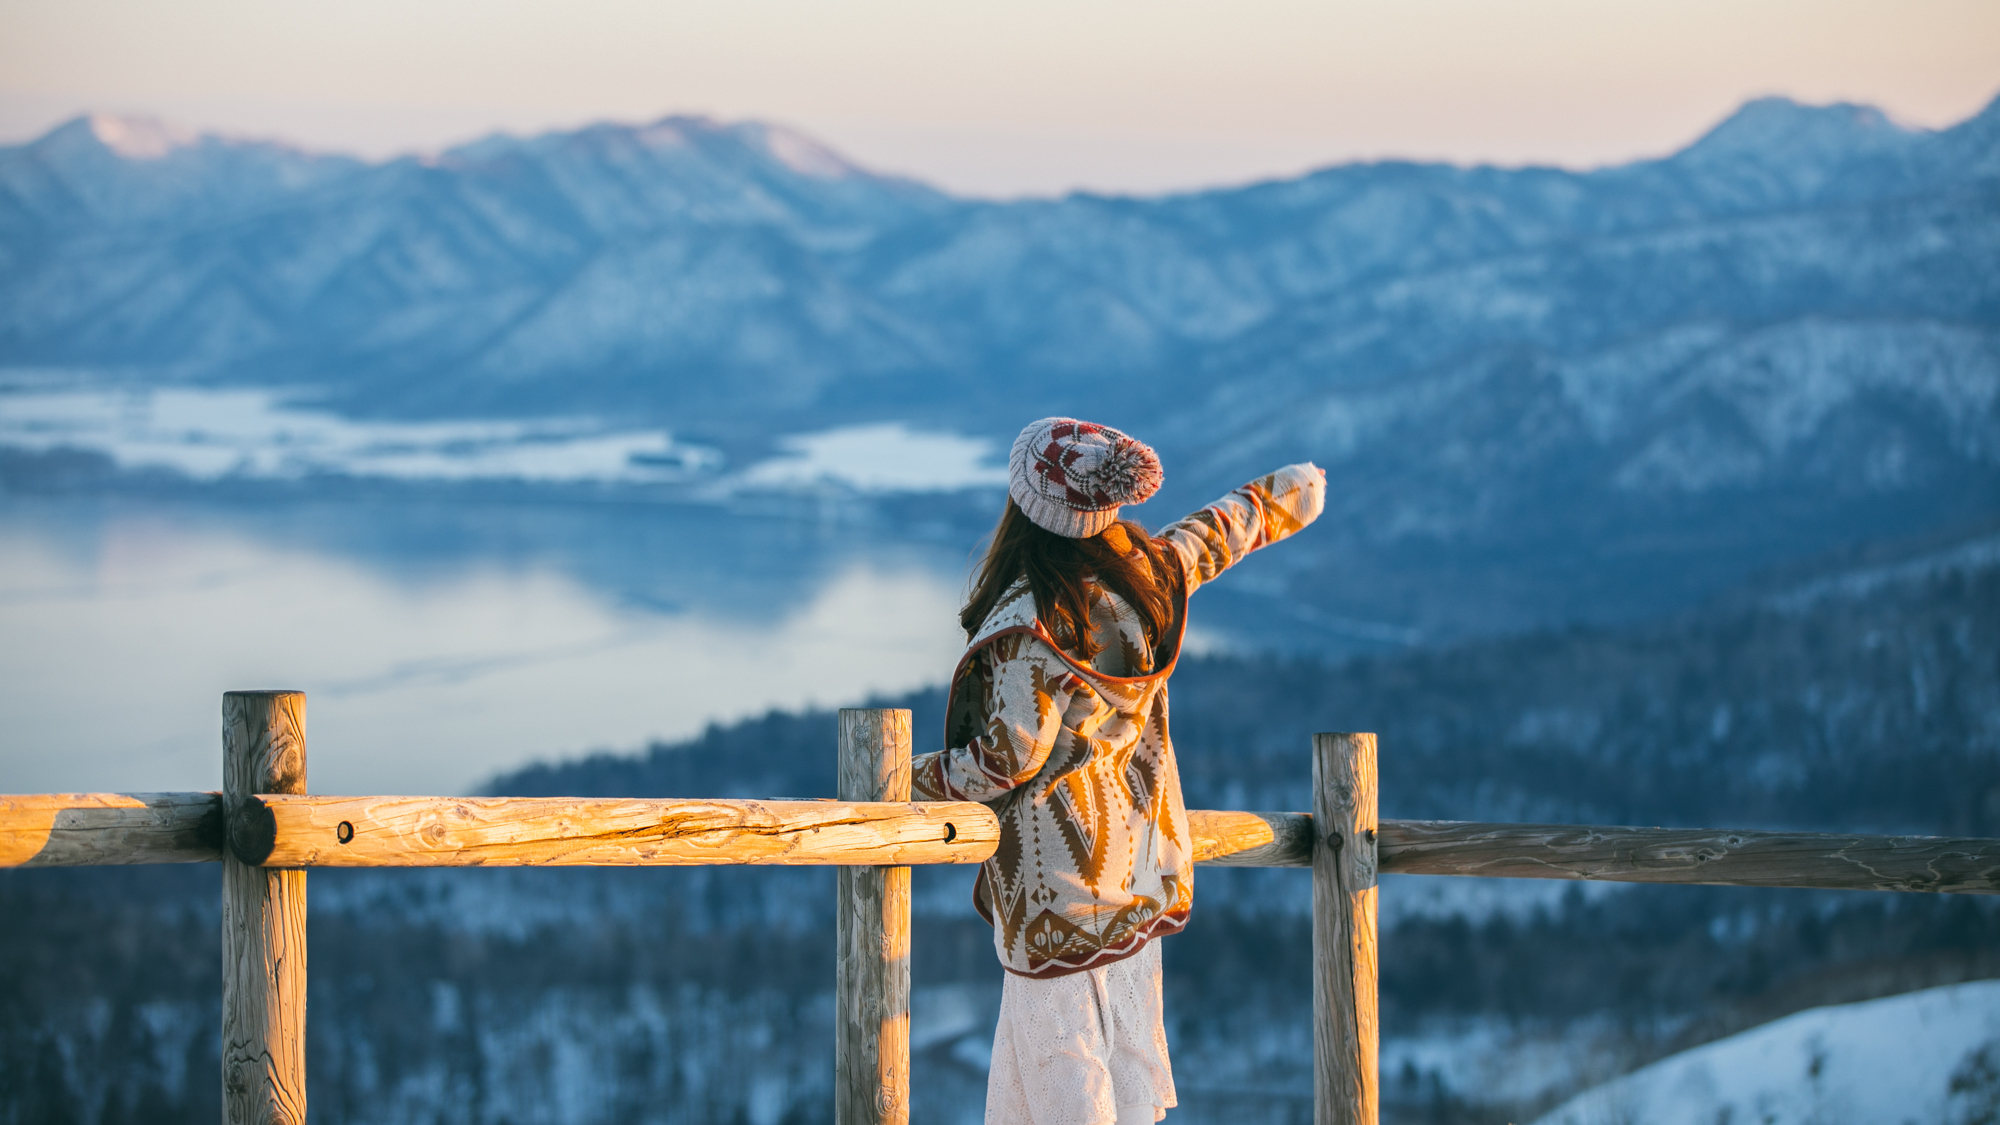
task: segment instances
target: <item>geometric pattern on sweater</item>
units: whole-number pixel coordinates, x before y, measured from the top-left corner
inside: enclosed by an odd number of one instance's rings
[[[1193,901],[1192,847],[1171,738],[1167,687],[1186,621],[1186,602],[1175,608],[1175,632],[1156,654],[1147,643],[1139,616],[1119,595],[1089,583],[1089,629],[1101,650],[1088,660],[1061,649],[1037,617],[1032,595],[1023,582],[1002,599],[973,637],[951,680],[944,749],[913,760],[913,788],[916,799],[982,801],[995,811],[1001,826],[999,846],[979,871],[974,903],[995,931],[996,954],[1007,971],[1029,977],[1062,976],[1120,960],[1187,924]],[[1316,519],[1324,504],[1324,481],[1316,467],[1302,463],[1257,479],[1155,535],[1181,565],[1189,594],[1256,549],[1287,537]]]

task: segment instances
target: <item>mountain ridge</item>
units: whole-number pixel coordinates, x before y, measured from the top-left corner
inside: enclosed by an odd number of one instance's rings
[[[1577,176],[1599,176],[1667,164],[1713,164],[1720,158],[1754,157],[1780,145],[1787,146],[1786,162],[1795,170],[1802,156],[1852,146],[1857,138],[1872,138],[1884,153],[1905,153],[1913,142],[1940,135],[2000,130],[2000,94],[1963,120],[1936,129],[1902,124],[1876,106],[1851,102],[1805,103],[1779,94],[1749,99],[1675,151],[1664,155],[1582,168],[1535,162],[1510,164],[1385,157],[1328,163],[1289,175],[1262,177],[1236,185],[1196,186],[1152,192],[1119,193],[1080,189],[1055,196],[1002,201],[953,196],[913,175],[867,168],[797,127],[758,118],[726,120],[703,114],[673,113],[637,122],[606,120],[571,128],[525,133],[501,130],[434,147],[417,148],[371,159],[274,137],[195,128],[150,114],[93,111],[59,122],[37,137],[0,146],[0,153],[74,143],[87,135],[106,151],[130,160],[157,161],[187,149],[247,149],[362,167],[378,167],[405,162],[442,165],[609,134],[686,144],[690,134],[726,135],[793,154],[792,171],[831,179],[862,177],[910,184],[970,205],[1005,206],[1018,202],[1051,202],[1068,199],[1165,201],[1297,184],[1346,169],[1391,167],[1444,168],[1505,174],[1541,172]]]
[[[1236,607],[1269,627],[1295,599],[1303,612],[1440,636],[1657,612],[1700,600],[1762,569],[1862,541],[1920,535],[2000,509],[2000,187],[2000,101],[1946,130],[1906,130],[1871,108],[1752,101],[1680,153],[1591,172],[1374,161],[1229,190],[978,203],[863,170],[792,132],[688,118],[476,142],[433,157],[364,165],[202,140],[113,166],[93,191],[64,189],[35,146],[108,148],[77,124],[0,153],[0,365],[101,380],[275,387],[351,416],[407,420],[591,415],[671,431],[674,439],[721,451],[718,474],[773,456],[789,435],[888,422],[964,433],[1002,447],[1019,419],[1062,413],[1103,417],[1156,443],[1171,469],[1155,510],[1176,516],[1272,465],[1313,458],[1338,480],[1325,531],[1266,565]],[[233,186],[207,193],[204,159]]]
[[[1035,291],[1063,276],[1077,326],[1028,359],[1046,360],[1094,339],[1080,366],[1144,367],[1148,352],[1223,342],[1282,322],[1286,309],[1365,284],[1596,237],[1808,204],[1841,167],[1925,149],[1947,184],[1986,165],[1991,143],[1965,157],[1956,139],[2000,130],[2000,102],[1958,126],[1928,134],[1901,129],[1860,106],[1809,107],[1768,99],[1750,103],[1677,155],[1587,173],[1388,162],[1334,166],[1292,180],[1150,198],[1087,196],[1009,204],[960,202],[909,181],[866,174],[805,138],[758,123],[726,125],[683,116],[634,127],[602,125],[526,138],[491,137],[435,155],[367,165],[262,143],[200,138],[153,159],[122,161],[120,175],[161,178],[162,205],[180,205],[177,162],[241,157],[218,173],[249,184],[217,202],[235,229],[287,189],[298,204],[345,182],[363,197],[321,201],[340,213],[386,201],[404,214],[374,223],[375,252],[332,274],[296,260],[300,252],[342,241],[328,231],[292,231],[282,278],[240,251],[209,267],[249,272],[267,298],[393,286],[433,303],[451,300],[466,270],[491,270],[484,299],[512,321],[508,337],[537,336],[532,312],[507,296],[513,278],[548,297],[588,290],[593,270],[645,269],[647,255],[678,249],[680,270],[703,265],[699,236],[745,225],[779,230],[796,251],[744,231],[741,260],[705,288],[749,284],[726,314],[763,289],[826,282],[799,313],[833,332],[871,317],[894,324],[901,365],[1005,368],[1015,321],[1049,315],[1047,292],[1007,292],[1005,253]],[[0,197],[13,217],[34,213],[29,173],[93,175],[110,149],[82,119],[27,145],[0,149]],[[58,345],[44,326],[42,359],[189,359],[172,341]],[[509,360],[470,340],[433,361],[505,379]],[[771,148],[783,136],[840,175],[800,174]],[[1813,135],[1774,160],[1745,134]],[[643,347],[632,361],[566,354],[572,369],[654,364]],[[1870,199],[1901,186],[1906,169],[1865,178]],[[23,247],[66,234],[51,217],[40,232],[8,231]],[[638,329],[615,320],[582,331],[629,340]],[[650,246],[609,244],[608,239],[679,230]],[[978,337],[940,335],[940,324],[979,328]],[[86,136],[98,153],[40,160],[83,145]],[[247,159],[268,164],[260,179],[235,166]],[[248,358],[241,346],[210,358],[227,364]],[[88,190],[42,191],[88,201]],[[1827,120],[1865,124],[1828,130]],[[197,208],[190,226],[212,221]]]

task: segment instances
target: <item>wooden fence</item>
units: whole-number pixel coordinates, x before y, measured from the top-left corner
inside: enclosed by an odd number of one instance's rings
[[[983,804],[910,801],[911,715],[898,709],[840,712],[838,794],[831,800],[340,797],[306,793],[305,695],[287,690],[226,693],[222,793],[76,794],[0,797],[0,867],[221,861],[223,865],[223,1106],[226,1125],[304,1125],[307,867],[779,864],[837,866],[836,1125],[907,1125],[909,1088],[910,866],[981,862],[998,846],[998,820]],[[1427,821],[1377,821],[1376,739],[1370,734],[1317,734],[1312,742],[1312,813],[1189,812],[1197,862],[1210,865],[1312,868],[1315,1125],[1350,1125],[1377,1121],[1377,873],[1967,893],[2000,893],[2000,840]]]

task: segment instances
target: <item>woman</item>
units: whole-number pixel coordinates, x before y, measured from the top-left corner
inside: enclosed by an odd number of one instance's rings
[[[1027,426],[1011,448],[1008,502],[960,620],[971,641],[954,674],[947,707],[947,749],[915,759],[913,786],[919,799],[985,801],[998,813],[1002,840],[976,881],[975,905],[995,930],[996,950],[1007,973],[989,1077],[986,1125],[1127,1125],[1157,1121],[1176,1103],[1162,1020],[1159,954],[1151,940],[1184,927],[1192,902],[1192,846],[1168,729],[1167,683],[1179,652],[1188,595],[1249,552],[1294,533],[1317,517],[1324,503],[1324,473],[1310,464],[1293,465],[1252,482],[1154,536],[1118,515],[1121,505],[1146,501],[1163,478],[1155,452],[1116,429],[1054,417]]]

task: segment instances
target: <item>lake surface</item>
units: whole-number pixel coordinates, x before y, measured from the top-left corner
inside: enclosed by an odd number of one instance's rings
[[[203,789],[220,786],[219,699],[225,689],[285,687],[309,693],[310,788],[321,793],[462,793],[521,763],[599,750],[629,750],[766,710],[842,704],[942,681],[963,646],[955,619],[972,541],[960,531],[892,536],[838,506],[810,514],[632,503],[505,503],[402,496],[385,499],[138,500],[0,499],[0,792]]]
[[[282,392],[267,388],[146,387],[120,383],[86,372],[44,372],[0,368],[0,448],[38,452],[60,449],[100,454],[123,469],[163,470],[194,481],[299,480],[317,476],[427,482],[491,481],[685,486],[716,496],[833,487],[865,493],[930,493],[1005,486],[1004,453],[987,440],[886,421],[780,437],[773,457],[734,467],[719,450],[681,440],[664,430],[587,417],[422,421],[348,418],[297,400],[311,389]]]

